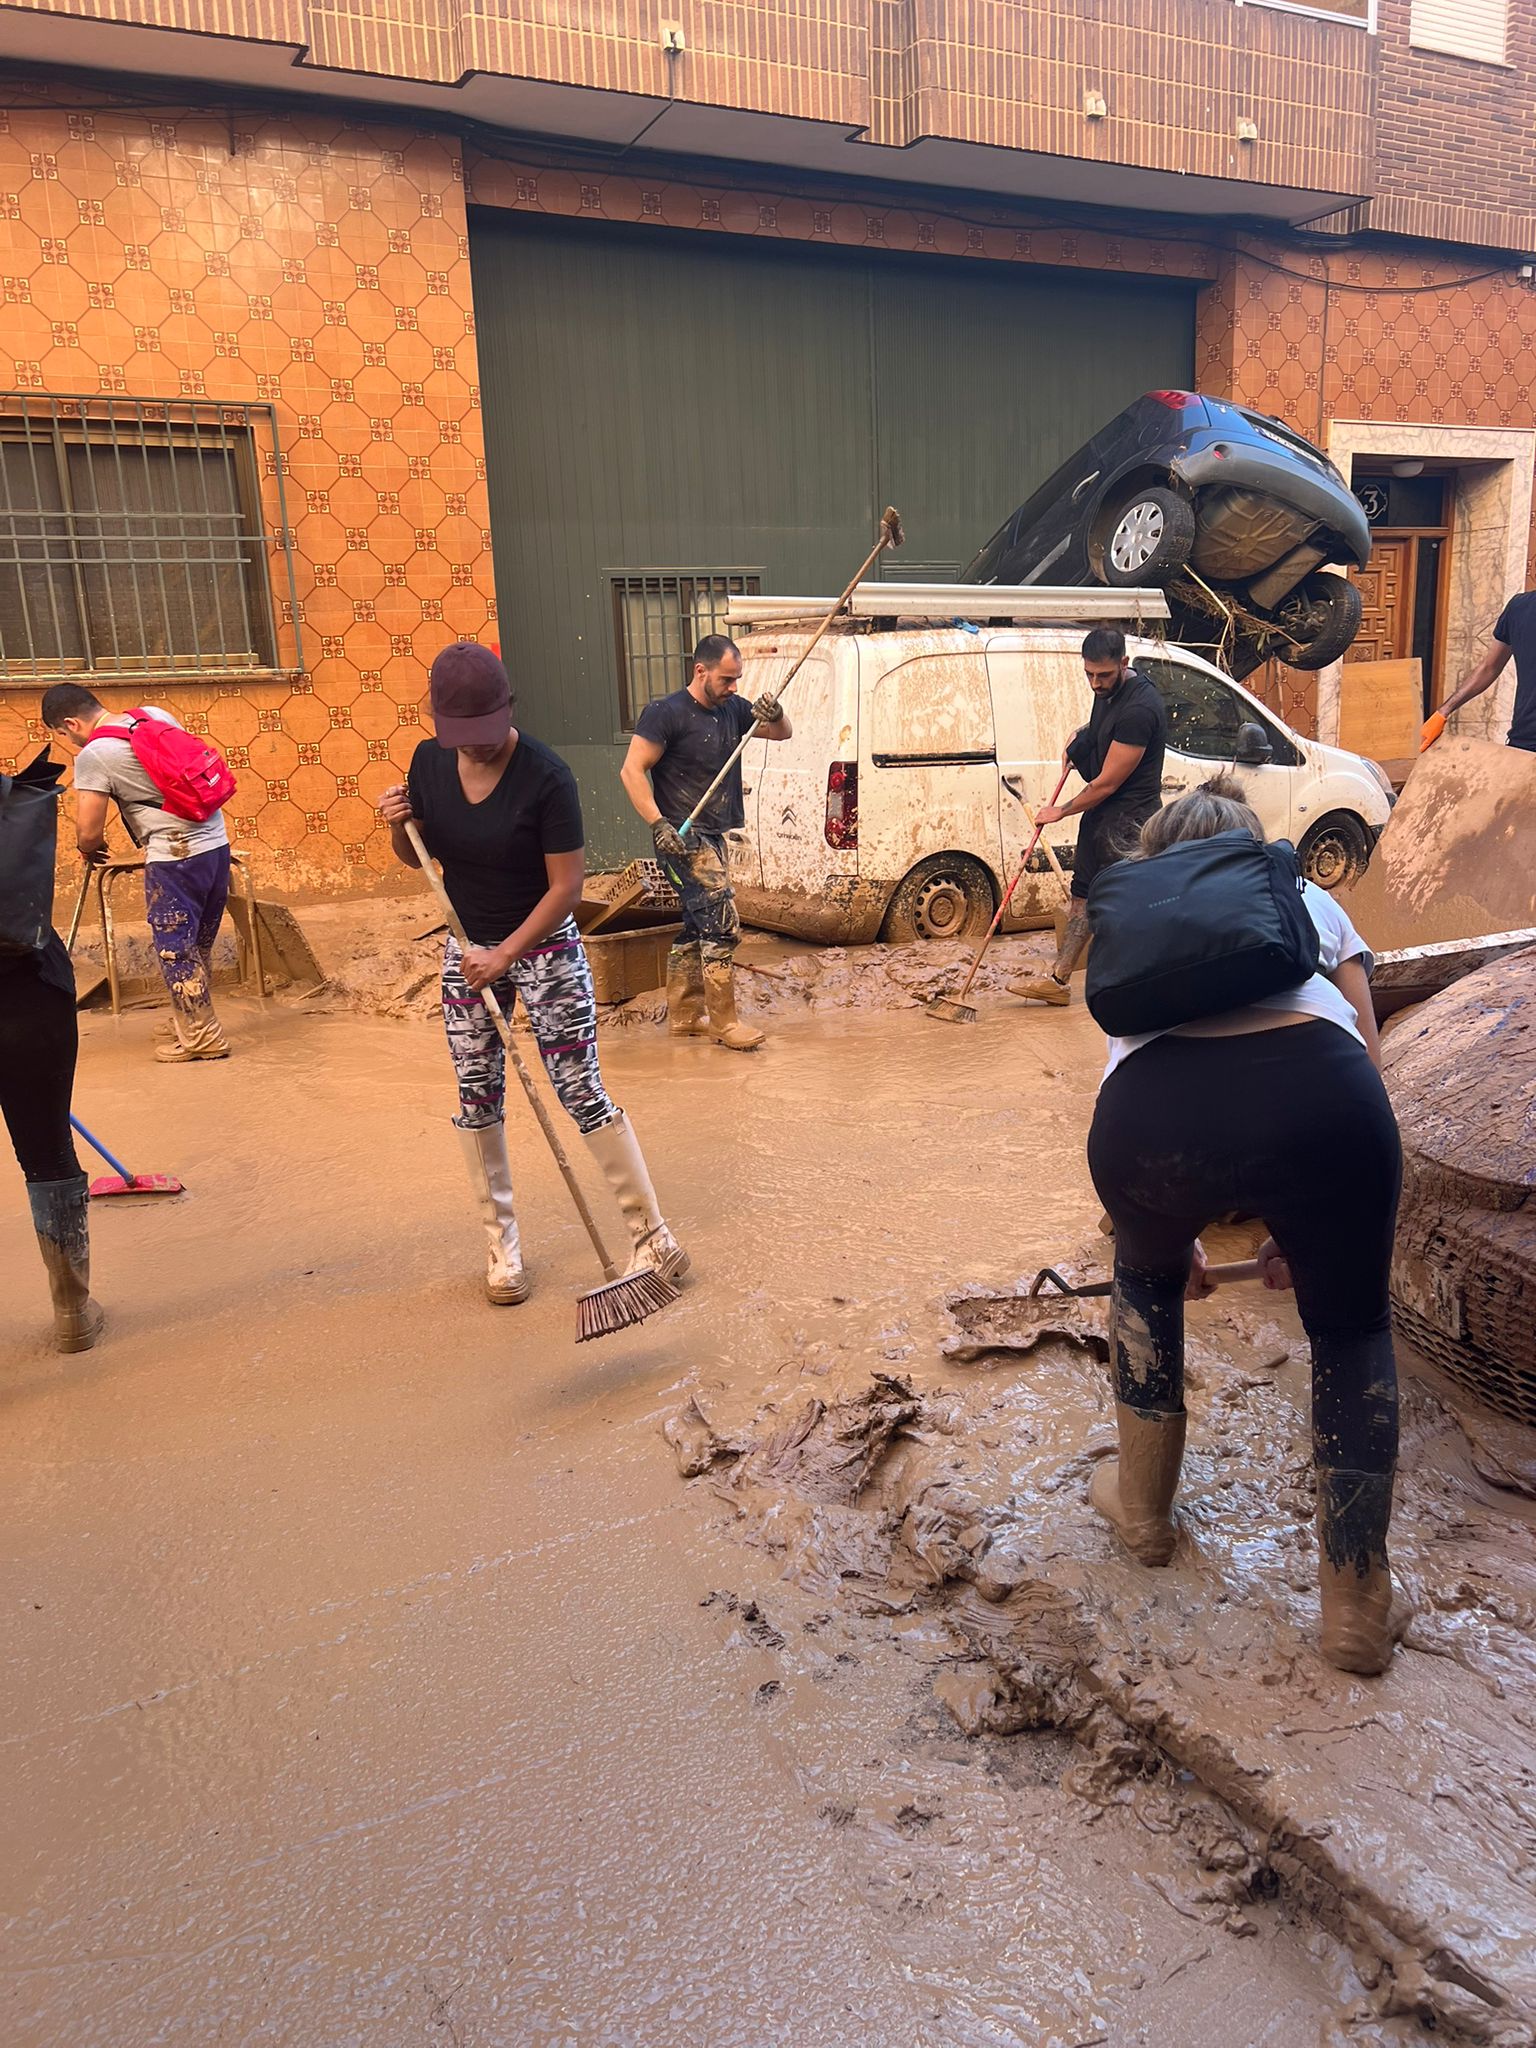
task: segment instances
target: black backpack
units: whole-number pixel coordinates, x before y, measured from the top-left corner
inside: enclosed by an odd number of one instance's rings
[[[0,954],[38,954],[50,937],[60,792],[57,786],[65,767],[53,761],[46,749],[15,776],[0,776]]]
[[[1152,857],[1122,861],[1100,872],[1089,891],[1088,916],[1093,942],[1087,965],[1086,996],[1089,1011],[1104,1032],[1120,1038],[1165,1030],[1298,987],[1318,970],[1319,937],[1302,895],[1303,883],[1294,849],[1287,841],[1262,843],[1240,828],[1203,839],[1181,842]]]

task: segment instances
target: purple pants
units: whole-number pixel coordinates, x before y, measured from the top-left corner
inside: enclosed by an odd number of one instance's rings
[[[211,952],[227,902],[231,865],[230,848],[225,844],[179,861],[151,862],[144,867],[147,915],[160,966],[174,1003],[203,1006],[211,1002]]]

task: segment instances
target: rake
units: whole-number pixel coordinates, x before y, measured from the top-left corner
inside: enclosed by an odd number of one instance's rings
[[[92,1199],[126,1195],[176,1195],[184,1192],[184,1184],[179,1178],[166,1174],[134,1174],[129,1172],[72,1113],[69,1120],[76,1132],[104,1159],[117,1170],[114,1175],[100,1177],[90,1182],[88,1192]]]
[[[964,983],[956,997],[934,996],[924,1006],[927,1015],[940,1020],[967,1023],[976,1022],[978,1011],[965,1000],[980,965],[998,929],[1016,888],[1040,840],[1043,827],[1037,822],[1027,847],[974,957]],[[1059,798],[1071,771],[1065,767],[1049,802],[1054,805]]]
[[[640,1323],[678,1299],[679,1289],[651,1268],[621,1275],[602,1238],[546,1108],[515,1043],[510,1024],[489,986],[479,992],[550,1148],[606,1276],[604,1283],[578,1296],[578,1344]],[[423,873],[438,900],[445,921],[462,949],[470,943],[414,820],[407,820],[404,827]]]

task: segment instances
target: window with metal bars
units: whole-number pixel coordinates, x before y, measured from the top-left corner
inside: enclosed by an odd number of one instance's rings
[[[732,595],[761,594],[761,569],[723,569],[611,571],[613,609],[622,729],[632,730],[643,706],[686,685],[690,676],[689,662],[696,643],[707,634],[726,631],[725,614]]]
[[[74,675],[135,677],[164,673],[266,669],[276,665],[272,581],[275,556],[293,599],[293,575],[286,534],[268,535],[262,517],[257,461],[281,476],[272,407],[0,394],[0,682],[36,682]]]

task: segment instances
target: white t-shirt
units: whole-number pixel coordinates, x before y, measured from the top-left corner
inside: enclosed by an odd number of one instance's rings
[[[1364,1044],[1353,1007],[1321,970],[1297,988],[1276,993],[1245,1007],[1197,1021],[1196,1027],[1169,1027],[1172,1031],[1192,1036],[1206,1034],[1200,1027],[1210,1027],[1209,1035],[1222,1035],[1221,1027],[1262,1017],[1264,1012],[1298,1013],[1332,1022]],[[1341,907],[1324,891],[1309,881],[1303,883],[1303,898],[1319,936],[1319,969],[1331,971],[1351,959],[1361,959],[1369,976],[1376,961]],[[1154,1032],[1128,1037],[1107,1037],[1108,1059],[1104,1079],[1131,1054],[1168,1032]]]
[[[116,798],[131,835],[144,849],[148,863],[178,861],[228,843],[228,834],[222,810],[201,823],[183,819],[164,809],[159,792],[126,739],[92,739],[77,755],[74,771],[74,787]],[[161,707],[144,706],[150,717],[179,726],[181,722]]]

